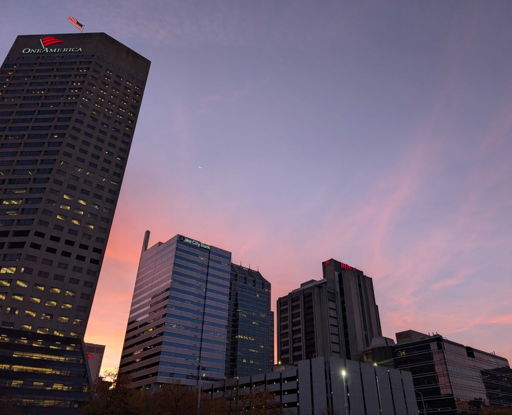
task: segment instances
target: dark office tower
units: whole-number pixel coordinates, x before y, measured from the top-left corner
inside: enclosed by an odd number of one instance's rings
[[[227,355],[226,362],[226,377],[233,377],[249,376],[270,371],[273,365],[274,346],[273,341],[273,313],[270,308],[271,285],[259,272],[239,265],[231,264],[230,303],[229,314]]]
[[[153,388],[164,383],[178,382],[182,384],[196,386],[200,380],[208,381],[224,379],[226,363],[226,343],[228,319],[231,263],[231,252],[179,235],[164,243],[159,242],[148,249],[148,233],[146,233],[135,285],[120,365],[120,374],[129,375],[135,388]]]
[[[286,296],[278,299],[277,307],[278,317],[278,360],[285,364],[322,356],[338,356],[353,360],[361,360],[363,351],[371,344],[372,338],[381,336],[380,318],[374,296],[372,280],[361,271],[332,259],[323,262],[323,279],[308,281]]]
[[[14,397],[35,413],[74,413],[76,404],[85,398],[88,386],[83,346],[83,338],[117,201],[150,64],[148,60],[103,33],[86,34],[38,35],[18,36],[0,70],[0,380],[0,394]]]

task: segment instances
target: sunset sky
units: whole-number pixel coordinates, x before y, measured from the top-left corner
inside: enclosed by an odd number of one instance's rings
[[[171,0],[49,1],[23,0],[3,3],[0,18],[0,58],[2,62],[17,34],[52,34],[77,32],[65,19],[73,15],[86,26],[86,32],[105,32],[153,61],[85,340],[107,345],[103,369],[118,367],[144,230],[152,230],[150,244],[167,240],[178,233],[233,252],[234,262],[257,269],[272,283],[273,302],[308,279],[321,277],[321,262],[332,257],[360,269],[373,279],[385,336],[407,329],[439,333],[452,340],[512,358],[512,2],[508,0],[334,1],[320,0]]]

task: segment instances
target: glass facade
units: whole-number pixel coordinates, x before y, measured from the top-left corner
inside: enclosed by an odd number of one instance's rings
[[[151,387],[158,384],[179,381],[184,384],[196,385],[199,380],[210,381],[224,378],[226,362],[226,345],[229,303],[231,253],[227,251],[195,241],[180,234],[165,243],[159,243],[143,252],[137,277],[119,373],[130,375],[135,387]]]
[[[230,311],[226,373],[227,377],[237,377],[253,375],[271,370],[273,363],[273,313],[270,309],[270,301],[271,285],[259,272],[232,263],[231,268]]]
[[[72,35],[54,35],[59,47],[43,47],[48,38],[42,35],[18,36],[0,70],[0,334],[4,340],[0,341],[0,352],[3,358],[12,362],[30,358],[32,364],[23,365],[26,377],[8,385],[8,392],[29,408],[32,404],[46,406],[45,413],[50,413],[50,406],[61,412],[67,407],[72,412],[75,405],[76,393],[87,380],[87,368],[82,369],[81,375],[73,369],[47,373],[47,359],[39,357],[38,343],[57,350],[64,344],[72,345],[77,353],[82,353],[82,342],[126,165],[150,62],[105,34],[89,33]],[[19,365],[14,363],[0,366],[0,379],[13,379]],[[51,376],[57,384],[63,385],[59,393],[50,392]],[[84,378],[77,384],[77,375]],[[18,355],[22,349],[27,356]],[[55,398],[43,399],[47,395]]]
[[[201,381],[214,381],[228,377],[236,377],[266,372],[273,365],[273,314],[270,310],[270,285],[258,271],[231,264],[231,252],[179,235],[166,242],[147,248],[147,232],[139,266],[120,366],[120,373],[130,376],[134,388],[153,388],[164,383],[178,382],[196,387]]]
[[[420,413],[454,415],[470,413],[475,413],[484,403],[488,403],[486,392],[481,373],[482,370],[500,367],[508,367],[508,362],[504,358],[450,341],[439,335],[429,336],[424,335],[422,340],[396,344],[394,348],[394,364],[396,368],[408,370],[412,372]]]

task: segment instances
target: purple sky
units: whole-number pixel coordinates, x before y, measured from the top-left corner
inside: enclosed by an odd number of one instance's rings
[[[152,230],[152,243],[167,240],[178,232],[233,252],[234,261],[260,270],[273,284],[273,300],[297,287],[303,281],[321,276],[321,261],[333,257],[358,268],[373,278],[385,336],[409,328],[427,332],[437,331],[450,339],[512,358],[512,16],[512,2],[459,0],[355,1],[244,0],[222,1],[131,1],[25,1],[3,3],[0,18],[0,59],[4,58],[17,34],[51,34],[77,31],[64,19],[75,15],[90,32],[103,31],[150,59],[152,65],[86,339],[107,345],[104,368],[114,368],[118,364],[144,230]]]

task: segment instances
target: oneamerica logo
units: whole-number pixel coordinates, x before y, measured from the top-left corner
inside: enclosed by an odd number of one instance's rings
[[[24,48],[22,51],[23,54],[51,53],[56,53],[77,52],[82,52],[82,48],[70,47],[60,48],[62,47],[57,47],[49,48],[48,46],[60,43],[64,43],[64,41],[54,37],[49,36],[39,39],[42,48],[32,49],[34,48]]]
[[[56,53],[75,52],[83,52],[82,48],[45,48],[39,49],[25,48],[22,51],[23,54],[27,54],[46,53]]]

